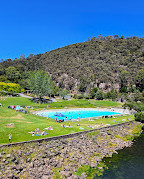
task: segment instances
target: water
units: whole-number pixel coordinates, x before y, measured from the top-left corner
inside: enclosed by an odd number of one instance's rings
[[[63,120],[76,119],[89,118],[101,116],[108,116],[118,114],[122,114],[120,113],[108,111],[104,111],[88,110],[66,110],[68,111],[63,111],[51,112],[47,112],[39,113],[38,115],[46,117],[49,116],[51,118],[60,120],[65,119]]]
[[[111,158],[104,158],[103,161],[108,167],[108,169],[105,169],[105,170],[102,177],[96,177],[94,178],[112,179],[144,179],[144,130],[141,135],[141,136],[136,139],[135,139],[134,143],[131,147],[125,148],[119,151],[118,154],[113,154],[113,157]]]

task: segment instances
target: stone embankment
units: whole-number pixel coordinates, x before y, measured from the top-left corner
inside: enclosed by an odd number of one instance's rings
[[[56,140],[39,142],[33,143],[21,144],[14,146],[0,147],[0,179],[11,178],[26,178],[35,179],[40,178],[45,179],[56,178],[79,179],[87,178],[87,173],[83,172],[79,175],[75,172],[82,166],[87,165],[95,169],[104,156],[112,156],[113,153],[117,153],[117,150],[133,145],[131,140],[136,132],[140,132],[141,124],[134,122],[129,122],[131,123],[112,127],[106,128],[88,133],[84,133],[74,137]]]

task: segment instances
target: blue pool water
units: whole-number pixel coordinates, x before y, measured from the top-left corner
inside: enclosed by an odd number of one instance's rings
[[[66,110],[68,111],[63,111],[51,112],[47,112],[39,113],[38,115],[45,117],[49,117],[54,119],[58,118],[56,119],[61,120],[63,119],[66,120],[77,119],[90,118],[102,116],[109,116],[118,114],[122,114],[120,113],[108,111],[103,111],[87,110]]]

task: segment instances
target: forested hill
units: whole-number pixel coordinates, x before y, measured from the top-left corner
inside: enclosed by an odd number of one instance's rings
[[[129,38],[119,38],[116,34],[114,37],[110,36],[104,37],[100,36],[89,39],[87,42],[79,43],[63,47],[46,53],[33,56],[32,55],[27,58],[16,59],[12,61],[9,59],[1,63],[5,72],[9,66],[14,66],[18,70],[21,75],[20,79],[21,78],[26,78],[26,72],[41,69],[47,71],[52,74],[53,79],[60,87],[68,89],[78,89],[81,91],[85,91],[94,86],[99,86],[104,89],[111,88],[118,88],[132,84],[136,84],[136,77],[139,70],[141,70],[144,65],[144,38],[133,37]]]

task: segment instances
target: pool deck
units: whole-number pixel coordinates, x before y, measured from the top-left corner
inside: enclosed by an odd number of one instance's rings
[[[65,108],[63,109],[55,109],[43,110],[31,112],[36,115],[38,115],[40,113],[46,112],[50,112],[65,111],[71,111],[80,110],[78,111],[82,110],[80,111],[84,110],[82,111],[86,110],[101,111],[109,111],[113,112],[122,113],[118,115],[125,115],[123,114],[128,115],[132,114],[130,110],[121,108]]]

